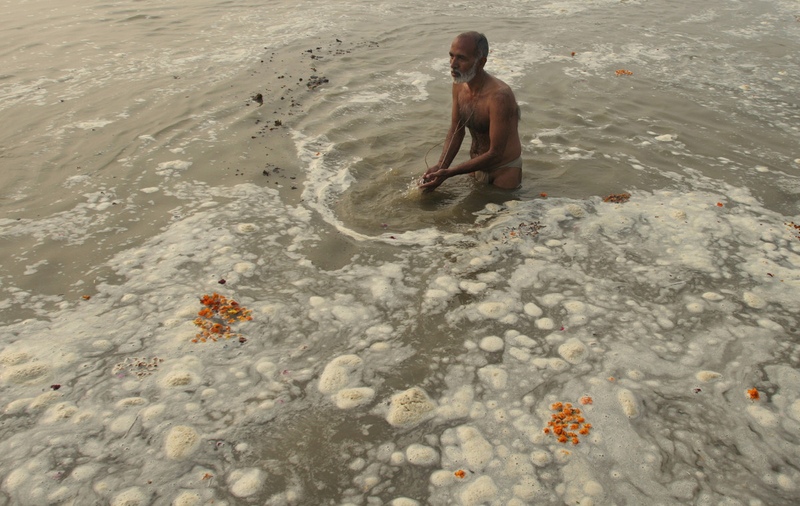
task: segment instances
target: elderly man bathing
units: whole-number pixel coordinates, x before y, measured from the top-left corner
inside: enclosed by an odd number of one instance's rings
[[[470,174],[478,180],[505,189],[514,189],[520,185],[522,172],[521,147],[518,131],[520,111],[510,86],[484,71],[488,53],[488,42],[485,36],[477,32],[466,32],[456,37],[450,48],[450,66],[453,79],[452,94],[453,98],[451,122],[438,163],[428,169],[423,176],[419,186],[424,191],[432,191],[450,177],[461,174]],[[472,139],[469,160],[456,166],[450,166],[461,146],[467,127]]]

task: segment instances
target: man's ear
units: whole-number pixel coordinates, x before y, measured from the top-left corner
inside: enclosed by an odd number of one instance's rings
[[[479,61],[479,68],[482,69],[483,69],[487,61],[487,57],[485,56],[483,56]]]

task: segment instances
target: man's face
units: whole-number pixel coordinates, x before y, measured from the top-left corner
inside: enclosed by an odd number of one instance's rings
[[[450,61],[451,75],[455,84],[466,83],[472,80],[477,73],[478,67],[480,60],[474,40],[467,38],[456,38],[451,45],[450,52]]]

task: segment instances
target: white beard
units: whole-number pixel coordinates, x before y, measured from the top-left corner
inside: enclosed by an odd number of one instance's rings
[[[456,77],[453,77],[453,82],[456,84],[462,84],[470,82],[477,74],[477,69],[478,61],[476,61],[472,68],[466,73],[462,74]]]

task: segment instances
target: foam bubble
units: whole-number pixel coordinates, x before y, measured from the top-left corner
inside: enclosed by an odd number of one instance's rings
[[[460,500],[462,505],[467,506],[476,506],[489,503],[498,495],[498,489],[494,481],[491,477],[485,475],[478,478],[465,486],[459,495]]]
[[[501,351],[504,347],[504,343],[503,339],[497,336],[487,336],[480,340],[479,347],[483,350],[489,352],[496,352]]]
[[[233,471],[228,478],[228,482],[230,486],[230,491],[234,496],[242,498],[251,496],[259,492],[263,486],[266,478],[266,473],[260,469],[256,468],[247,468]]]
[[[167,457],[172,460],[181,460],[189,456],[198,448],[200,439],[198,434],[194,428],[188,426],[180,425],[170,429],[165,438],[164,443],[164,450]]]
[[[546,317],[536,320],[535,323],[536,327],[543,330],[552,330],[555,326],[555,322],[551,319]]]
[[[455,477],[453,472],[448,470],[438,470],[431,473],[430,480],[431,485],[435,487],[445,487],[450,485],[455,482]]]
[[[431,447],[415,443],[407,447],[405,454],[408,462],[413,465],[429,467],[434,465],[438,462],[439,458],[438,452]]]
[[[558,293],[551,293],[543,295],[539,298],[540,303],[546,307],[554,307],[562,302],[566,297],[562,294]]]
[[[476,471],[482,471],[486,465],[490,462],[494,454],[492,445],[486,440],[477,428],[470,426],[459,426],[456,431],[462,453],[471,470]]]
[[[348,388],[338,391],[334,396],[334,401],[338,408],[343,409],[350,409],[362,406],[371,403],[375,396],[375,392],[372,388],[364,387],[358,387],[354,388]]]
[[[144,491],[137,487],[131,487],[124,490],[115,496],[111,502],[111,506],[137,506],[149,504],[149,501]]]
[[[63,402],[55,405],[50,408],[42,415],[41,422],[44,424],[53,424],[73,417],[78,412],[78,408],[70,402]]]
[[[172,503],[172,506],[197,506],[201,504],[202,498],[198,492],[188,490],[184,490],[176,496]]]
[[[617,394],[617,400],[625,415],[629,418],[635,418],[639,416],[639,403],[634,393],[627,389],[620,389]]]
[[[406,497],[399,497],[392,500],[389,504],[389,506],[418,506],[421,504],[417,501]]]
[[[34,383],[42,380],[49,374],[49,368],[46,364],[39,362],[31,362],[9,367],[2,373],[2,379],[10,383],[21,384]]]
[[[436,406],[424,390],[418,387],[413,387],[405,391],[396,394],[391,397],[388,414],[386,418],[389,424],[396,427],[407,428],[413,427],[423,422],[431,417]]]
[[[327,364],[319,380],[318,389],[321,393],[331,394],[356,382],[360,380],[361,369],[364,361],[356,355],[344,355],[336,358]]]
[[[588,353],[588,349],[583,343],[583,342],[576,338],[572,338],[568,340],[558,348],[558,353],[568,362],[572,364],[577,364],[583,361],[586,357]]]
[[[787,412],[791,418],[792,418],[796,421],[800,422],[800,400],[796,400],[787,408]]]
[[[32,356],[26,352],[22,351],[18,351],[7,349],[0,353],[0,363],[7,366],[11,366],[20,364],[31,360]]]
[[[712,371],[699,371],[695,376],[698,381],[705,382],[711,382],[716,380],[722,377],[720,373]]]
[[[761,296],[749,291],[743,292],[743,301],[750,307],[756,309],[760,309],[764,308],[767,304],[765,300]]]
[[[531,462],[538,467],[543,467],[547,465],[552,461],[552,457],[550,453],[546,451],[542,450],[536,450],[530,453],[530,458]]]
[[[189,371],[179,370],[174,370],[165,375],[161,380],[160,383],[164,388],[185,388],[189,386],[193,386],[199,383],[199,378],[193,373]]]
[[[779,421],[777,416],[771,411],[759,405],[752,405],[747,407],[747,413],[760,425],[767,428],[773,428],[778,426]]]
[[[508,304],[500,302],[486,302],[478,304],[478,310],[480,314],[487,318],[494,319],[500,319],[508,315],[510,309]]]
[[[483,383],[493,390],[502,390],[506,388],[508,378],[508,374],[503,367],[492,365],[488,365],[478,370],[478,376]]]
[[[540,317],[543,313],[542,309],[535,304],[531,302],[532,303],[526,303],[523,308],[524,312],[528,315],[532,317],[536,318]]]

